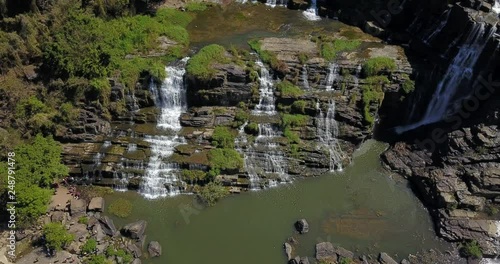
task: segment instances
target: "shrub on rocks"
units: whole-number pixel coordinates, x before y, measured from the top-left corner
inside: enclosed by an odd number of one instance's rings
[[[47,249],[56,251],[66,247],[74,240],[74,235],[69,233],[62,224],[58,223],[50,223],[45,225],[43,229],[43,233],[45,240],[45,244]]]
[[[378,74],[383,71],[392,71],[396,69],[397,67],[395,62],[394,59],[387,57],[374,57],[376,58],[372,58],[365,62],[363,66],[363,71],[366,76],[373,76]]]

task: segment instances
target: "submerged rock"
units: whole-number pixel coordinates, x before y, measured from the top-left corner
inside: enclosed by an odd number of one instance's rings
[[[157,257],[161,256],[162,252],[162,248],[158,241],[151,241],[148,245],[148,250],[150,257]]]
[[[306,219],[299,219],[295,224],[295,226],[298,232],[301,232],[299,233],[304,234],[308,232],[309,230],[309,225]]]

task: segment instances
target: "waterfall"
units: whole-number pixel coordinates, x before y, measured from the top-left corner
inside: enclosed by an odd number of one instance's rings
[[[274,8],[274,7],[278,6],[282,6],[286,7],[288,3],[288,0],[266,0],[266,5],[267,5]],[[244,1],[246,0],[242,0]]]
[[[333,85],[336,80],[337,80],[339,76],[338,71],[339,66],[335,63],[330,63],[329,65],[328,72],[329,70],[326,80],[326,89],[327,91],[331,91],[333,89]]]
[[[495,3],[492,9],[493,11],[494,12],[498,14],[500,13],[500,0],[495,0]]]
[[[150,90],[155,99],[155,105],[161,109],[157,122],[157,127],[164,131],[165,135],[145,136],[145,140],[150,143],[151,154],[139,191],[145,197],[151,199],[160,197],[173,196],[181,193],[179,186],[180,181],[177,176],[179,169],[178,164],[169,162],[168,159],[174,152],[174,148],[178,145],[185,143],[184,139],[176,134],[181,128],[179,119],[182,112],[186,110],[187,106],[186,101],[186,91],[184,81],[185,67],[188,57],[180,61],[180,65],[165,67],[166,77],[159,88],[154,84],[151,85]]]
[[[274,115],[277,113],[275,109],[274,84],[272,79],[268,70],[260,60],[255,63],[260,67],[259,86],[259,103],[255,107],[255,109],[251,112],[256,115]]]
[[[309,82],[308,79],[308,73],[307,66],[305,63],[302,68],[302,80],[304,89],[305,89],[309,90],[310,88]]]
[[[330,171],[342,170],[342,163],[344,156],[344,154],[341,149],[337,138],[339,133],[338,124],[335,118],[335,103],[332,99],[328,104],[328,108],[326,114],[322,111],[318,101],[316,108],[318,112],[316,119],[317,133],[319,140],[328,150],[329,154],[329,165]]]
[[[445,11],[441,17],[445,16],[444,17],[444,19],[441,19],[441,23],[436,27],[438,28],[434,28],[428,36],[424,39],[424,43],[428,44],[433,40],[436,35],[440,33],[447,24],[451,13],[450,9],[449,9]]]
[[[419,122],[409,125],[395,128],[397,133],[402,133],[414,129],[423,125],[431,124],[440,121],[448,115],[454,113],[457,109],[448,109],[455,104],[457,92],[462,85],[470,85],[473,75],[474,68],[485,46],[490,38],[496,30],[495,26],[487,32],[484,23],[476,23],[469,33],[466,41],[460,48],[438,85],[432,97],[423,117]]]
[[[316,21],[321,19],[319,15],[318,16],[318,11],[317,7],[316,0],[312,0],[309,8],[303,12],[304,17],[308,20],[312,21]]]
[[[248,147],[248,139],[246,134],[244,131],[245,127],[249,124],[246,121],[239,129],[239,133],[235,140],[235,148],[239,153],[243,155],[244,162],[243,166],[249,180],[249,186],[250,190],[260,190],[260,182],[261,180],[257,173],[255,164],[253,158],[252,160],[253,151],[249,145]],[[242,148],[246,147],[246,149]]]

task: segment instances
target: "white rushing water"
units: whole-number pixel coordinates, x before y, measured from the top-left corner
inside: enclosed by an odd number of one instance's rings
[[[303,14],[306,19],[312,21],[316,21],[321,19],[321,18],[318,14],[318,12],[316,0],[312,0],[310,7],[307,10],[303,11]]]
[[[500,0],[495,0],[495,3],[492,9],[493,11],[494,12],[498,14],[500,13]]]
[[[255,107],[255,109],[251,112],[256,115],[276,115],[277,113],[275,109],[274,84],[274,83],[269,71],[260,60],[256,62],[256,65],[260,67],[259,86],[259,103]]]
[[[454,104],[456,98],[457,92],[462,85],[470,85],[472,80],[474,68],[487,42],[496,30],[496,27],[486,31],[486,25],[482,23],[476,23],[471,30],[465,43],[460,48],[438,85],[432,97],[423,117],[419,122],[405,126],[396,128],[396,133],[402,133],[414,129],[423,125],[430,124],[440,121],[450,113],[454,113],[455,109],[450,109]]]
[[[335,103],[332,99],[328,104],[327,112],[325,114],[322,110],[319,101],[316,106],[318,113],[316,120],[317,134],[320,142],[328,149],[329,155],[329,163],[330,171],[342,170],[342,162],[344,157],[344,153],[342,151],[337,138],[339,133],[338,124],[335,118]]]
[[[187,109],[186,98],[186,88],[184,82],[185,67],[188,57],[180,61],[179,65],[165,67],[166,77],[159,88],[154,84],[151,85],[151,91],[154,96],[156,106],[160,108],[161,112],[158,118],[157,127],[165,131],[165,135],[146,136],[145,140],[151,143],[151,155],[139,191],[146,198],[152,199],[180,194],[179,184],[180,182],[177,175],[179,169],[178,165],[167,160],[174,152],[176,146],[185,142],[184,138],[177,135],[177,133],[181,128],[179,117]]]
[[[302,68],[302,82],[304,89],[305,89],[309,90],[310,88],[308,77],[308,73],[307,64],[304,64]]]
[[[274,8],[274,7],[279,6],[281,6],[286,7],[288,3],[288,0],[268,0],[266,1],[266,5],[267,5]]]
[[[333,85],[337,80],[339,77],[339,72],[338,74],[339,66],[335,63],[330,63],[329,65],[327,78],[326,79],[326,89],[327,91],[331,91],[333,89]]]

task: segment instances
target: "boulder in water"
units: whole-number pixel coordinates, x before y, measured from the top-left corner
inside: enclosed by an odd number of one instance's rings
[[[147,221],[141,220],[136,222],[128,224],[121,229],[123,235],[129,237],[133,239],[142,240],[144,235],[145,229],[147,225]]]
[[[150,256],[153,257],[157,257],[161,256],[162,252],[162,248],[158,241],[151,241],[148,245],[148,251]]]
[[[105,216],[99,219],[99,223],[101,224],[102,229],[105,234],[112,237],[116,235],[117,234],[117,230],[115,227],[113,222],[109,217]]]
[[[287,257],[287,260],[291,260],[292,259],[292,255],[293,247],[287,242],[285,242],[284,245],[285,253]]]
[[[88,210],[90,211],[103,212],[104,210],[104,199],[101,197],[95,197],[93,198],[92,198],[88,206]]]
[[[337,254],[336,254],[334,246],[329,242],[323,242],[316,244],[316,256],[315,256],[318,261],[333,262],[334,264],[337,260]]]
[[[309,225],[306,219],[299,219],[295,224],[296,230],[302,234],[304,234],[308,232],[309,230]]]

